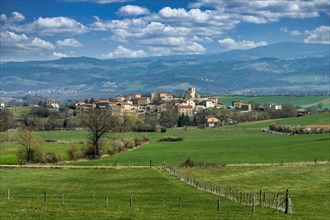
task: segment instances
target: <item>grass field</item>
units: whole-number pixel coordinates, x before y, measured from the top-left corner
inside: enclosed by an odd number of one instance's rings
[[[299,125],[303,126],[312,125],[317,125],[330,124],[330,113],[326,111],[326,113],[317,114],[307,115],[300,117],[287,118],[283,119],[267,120],[266,122],[260,121],[258,121],[250,123],[242,123],[237,126],[237,127],[246,128],[268,128],[269,124],[273,122],[277,122],[281,124],[290,125]]]
[[[283,213],[273,213],[271,209],[257,208],[254,217],[250,207],[234,203],[225,199],[221,200],[221,212],[217,212],[217,196],[202,192],[186,185],[163,171],[144,169],[106,170],[65,170],[43,169],[1,169],[1,195],[0,206],[1,210],[0,219],[288,219]],[[133,198],[133,205],[130,209],[129,200],[131,194]],[[109,197],[109,206],[105,205],[105,196]],[[179,210],[179,197],[182,197],[182,208]],[[43,196],[45,190],[47,194],[47,201],[45,204]],[[62,192],[66,197],[63,205],[61,198]],[[164,209],[163,196],[166,196],[166,209]],[[7,200],[7,192],[10,188],[10,201]]]
[[[56,169],[0,168],[0,219],[327,219],[330,211],[329,187],[330,179],[330,168],[327,164],[296,167],[291,166],[257,167],[225,167],[196,169],[180,169],[180,172],[203,181],[230,187],[246,192],[266,191],[276,193],[289,189],[293,204],[293,214],[288,216],[280,212],[275,214],[272,209],[258,207],[255,216],[251,211],[251,207],[240,205],[225,199],[221,199],[222,211],[217,213],[217,196],[196,190],[163,171],[155,169],[86,169],[78,170]],[[230,164],[249,163],[276,163],[285,162],[324,161],[330,159],[330,134],[286,136],[261,132],[259,128],[268,127],[269,121],[252,124],[242,124],[237,126],[205,129],[190,128],[186,130],[180,128],[168,129],[166,133],[112,133],[104,140],[107,148],[111,139],[119,137],[137,137],[148,136],[149,143],[135,150],[118,154],[111,157],[105,157],[101,160],[74,162],[70,165],[92,166],[99,165],[107,166],[118,165],[148,165],[151,159],[153,165],[163,165],[164,161],[173,165],[181,164],[189,157],[196,162],[218,162]],[[62,143],[43,143],[44,151],[60,154],[66,160],[66,150],[71,142],[83,148],[86,135],[85,131],[52,131],[50,132],[35,132],[43,139],[52,139],[62,141]],[[277,120],[282,124],[300,125],[321,124],[329,124],[329,113]],[[16,164],[16,153],[19,147],[16,142],[5,142],[0,145],[0,164]],[[184,137],[184,142],[158,142],[159,139],[167,136]],[[47,190],[48,198],[46,204],[43,199],[43,191]],[[132,193],[133,199],[133,207],[129,208],[129,197]],[[167,208],[163,207],[163,196],[167,197]],[[61,193],[65,194],[65,204],[61,203]],[[109,196],[109,206],[105,205],[105,196]],[[182,197],[182,210],[179,209],[179,197]],[[10,201],[7,200],[7,189],[11,192]],[[11,139],[15,139],[15,134],[10,132]]]
[[[261,190],[263,191],[277,193],[283,191],[283,189],[289,189],[290,196],[292,200],[293,208],[293,215],[298,218],[303,219],[328,219],[330,211],[330,191],[329,187],[330,179],[330,167],[328,163],[327,165],[317,165],[297,167],[224,167],[201,169],[203,168],[183,169],[177,170],[181,173],[200,180],[224,186],[231,187],[240,191],[241,192],[253,192],[257,193]]]
[[[186,131],[180,128],[174,129],[170,129],[165,133],[111,133],[106,140],[105,148],[109,148],[109,140],[120,136],[127,137],[136,137],[140,138],[144,135],[150,139],[149,143],[140,148],[130,152],[121,153],[111,157],[107,157],[101,160],[84,162],[75,162],[74,165],[113,165],[115,164],[128,165],[129,161],[132,165],[149,165],[150,159],[154,165],[161,165],[165,162],[172,164],[178,164],[183,162],[189,157],[196,161],[205,162],[238,163],[268,163],[293,162],[321,160],[327,160],[330,158],[329,153],[329,143],[330,139],[329,134],[305,135],[288,136],[265,133],[253,128],[259,128],[268,127],[270,122],[260,122],[252,124],[243,124],[236,126],[202,130],[195,128],[190,128]],[[63,141],[74,142],[78,146],[82,147],[85,145],[77,143],[86,140],[86,132],[82,131],[48,131],[46,132],[35,132],[43,139],[53,139]],[[277,121],[282,124],[298,125],[319,124],[330,124],[329,112],[324,114],[308,115],[303,117],[283,119]],[[5,164],[16,164],[16,153],[19,147],[16,142],[1,143],[0,150],[0,163]],[[67,157],[66,153],[69,143],[43,143],[44,152],[53,152],[60,155],[65,161]],[[159,139],[167,136],[183,137],[185,141],[179,142],[158,142]]]
[[[322,103],[323,104],[323,108],[330,108],[330,98],[327,96],[218,96],[219,100],[220,101],[225,103],[225,105],[231,105],[232,100],[241,100],[245,103],[249,103],[250,102],[260,104],[268,104],[272,103],[281,104],[290,104],[304,108]]]

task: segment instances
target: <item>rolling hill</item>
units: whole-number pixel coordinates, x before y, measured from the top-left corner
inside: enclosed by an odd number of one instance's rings
[[[173,56],[124,59],[101,60],[96,58],[80,57],[63,58],[56,60],[42,61],[10,62],[0,64],[1,70],[0,92],[1,96],[18,96],[28,94],[36,94],[51,98],[63,99],[72,98],[106,97],[133,92],[171,91],[180,94],[189,86],[194,86],[201,94],[242,94],[246,95],[263,94],[329,94],[329,45],[293,43],[285,42],[243,51],[237,50],[216,54]]]

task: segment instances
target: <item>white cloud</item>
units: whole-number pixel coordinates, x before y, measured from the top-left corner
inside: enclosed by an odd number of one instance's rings
[[[25,16],[22,14],[18,12],[12,12],[12,16],[11,17],[12,21],[16,22],[20,22],[25,20]]]
[[[8,18],[7,18],[6,14],[1,14],[0,17],[0,21],[4,22],[7,21]]]
[[[249,0],[230,0],[232,1],[224,0],[199,0],[195,3],[190,4],[190,8],[200,8],[204,6],[213,8],[224,13],[231,14],[232,17],[236,17],[241,21],[252,23],[264,23],[277,21],[281,18],[287,17],[288,18],[301,18],[318,17],[320,12],[329,13],[330,4],[328,0],[309,0],[307,1],[303,0],[299,1],[293,0]]]
[[[282,32],[287,33],[290,31],[285,27],[278,29]]]
[[[56,43],[57,46],[62,47],[83,47],[83,46],[80,42],[75,39],[71,38],[67,38],[69,39],[60,40],[59,39]]]
[[[13,32],[7,31],[3,31],[5,32],[1,32],[1,45],[2,53],[7,54],[33,54],[37,52],[39,52],[43,50],[51,50],[55,49],[55,46],[51,43],[47,41],[41,39],[37,37],[31,38],[24,34],[18,34]]]
[[[247,40],[239,41],[235,41],[234,39],[228,38],[224,38],[226,39],[218,40],[219,45],[226,50],[236,50],[234,49],[244,50],[258,47],[262,46],[266,46],[267,44],[267,42],[263,41],[258,42],[252,41],[245,41]]]
[[[134,16],[150,14],[150,12],[147,8],[134,5],[125,5],[127,6],[123,6],[118,10],[118,14],[124,16]]]
[[[71,57],[71,55],[59,52],[53,52],[53,54],[52,55],[56,58],[62,58],[67,57]]]
[[[51,50],[55,48],[53,44],[44,40],[41,39],[37,37],[33,38],[33,39],[31,43],[31,45],[37,48],[44,49],[46,49]]]
[[[304,40],[305,43],[315,43],[326,44],[330,44],[330,26],[323,26],[323,25],[313,30],[309,31],[305,31],[305,32],[308,36]]]
[[[105,54],[101,55],[105,58],[110,58],[108,59],[115,58],[132,58],[143,57],[147,55],[143,50],[136,50],[136,51],[128,49],[120,45],[115,49],[116,50],[107,54]]]
[[[295,30],[291,32],[290,35],[295,36],[299,36],[304,34],[297,30]]]
[[[34,33],[40,35],[46,35],[50,36],[55,35],[72,35],[83,34],[87,32],[88,28],[82,24],[73,19],[66,17],[53,17],[47,18],[39,17],[39,18],[31,23],[23,25],[15,25],[7,27],[8,28],[17,32]]]

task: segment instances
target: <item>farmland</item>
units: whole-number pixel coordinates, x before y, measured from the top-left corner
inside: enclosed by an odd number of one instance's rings
[[[252,102],[250,103],[267,104],[273,103],[282,104],[287,104],[289,103],[295,106],[299,106],[303,108],[309,107],[321,103],[323,104],[323,108],[329,108],[330,106],[330,100],[328,96],[291,96],[287,95],[289,96],[218,96],[219,100],[223,102],[224,102],[225,105],[231,105],[231,101],[234,100],[241,100],[245,103],[247,103]]]
[[[293,212],[290,219],[326,219],[329,208],[329,164],[324,164],[329,158],[329,134],[297,135],[292,136],[264,133],[258,128],[266,128],[271,121],[264,121],[225,127],[204,129],[190,128],[186,130],[182,128],[168,129],[166,133],[155,132],[147,133],[111,133],[104,141],[106,148],[111,147],[110,141],[118,137],[139,137],[146,136],[150,139],[148,143],[137,149],[97,160],[72,162],[57,164],[63,168],[67,165],[88,166],[93,169],[37,169],[1,168],[1,196],[0,201],[1,211],[1,219],[93,219],[244,219],[288,219],[286,215],[280,212],[275,214],[271,208],[257,208],[256,214],[252,214],[251,207],[238,204],[223,198],[221,200],[221,212],[217,212],[217,196],[194,189],[160,169],[138,168],[134,166],[148,166],[151,159],[153,166],[162,166],[165,162],[177,166],[190,157],[194,162],[207,163],[220,163],[228,166],[199,168],[179,168],[179,172],[202,181],[232,187],[243,192],[256,192],[260,190],[275,193],[289,189],[293,204]],[[52,139],[60,142],[42,144],[45,151],[59,154],[65,160],[67,147],[72,143],[83,148],[87,132],[81,131],[44,131],[35,133],[43,139]],[[325,113],[294,118],[275,120],[281,124],[300,125],[329,124],[329,113]],[[16,153],[19,147],[15,140],[15,132],[9,134],[11,142],[1,143],[1,164],[17,164]],[[290,162],[316,162],[316,165],[292,166],[278,166]],[[170,136],[184,138],[179,142],[158,142],[159,139]],[[274,166],[250,166],[245,164],[261,164],[273,162]],[[134,206],[129,207],[129,198],[132,193]],[[183,198],[182,209],[178,207],[179,197]],[[44,190],[49,195],[45,204],[43,196]],[[62,205],[61,196],[62,192],[65,196],[65,203]],[[109,196],[109,205],[105,205],[105,196]],[[164,209],[163,195],[168,200]],[[10,188],[10,201],[6,199]]]

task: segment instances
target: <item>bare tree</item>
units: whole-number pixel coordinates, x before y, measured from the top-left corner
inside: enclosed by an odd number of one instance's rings
[[[86,156],[90,157],[95,159],[100,157],[102,153],[101,151],[102,143],[102,137],[107,133],[117,126],[117,117],[112,116],[110,112],[105,110],[99,109],[94,109],[82,114],[80,120],[81,126],[86,127],[89,133],[88,137],[89,147],[86,152]]]
[[[40,138],[38,136],[34,135],[31,129],[26,127],[21,127],[23,128],[19,128],[17,134],[18,138],[18,142],[21,147],[18,152],[18,156],[19,162],[20,164],[25,163],[35,163],[42,162],[43,160],[43,153],[41,147],[42,142]]]

